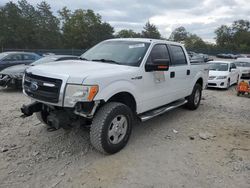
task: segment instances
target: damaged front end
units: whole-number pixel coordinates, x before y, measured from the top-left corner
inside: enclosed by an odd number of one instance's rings
[[[22,85],[22,75],[14,75],[0,74],[0,86],[3,87],[11,87],[20,88]]]
[[[10,76],[6,75],[0,75],[0,86],[3,87],[8,87],[8,83],[9,83],[11,79]]]
[[[76,104],[75,108],[69,108],[54,106],[49,105],[41,103],[42,102],[34,102],[28,105],[23,105],[21,109],[23,119],[24,118],[30,116],[31,116],[35,113],[40,121],[52,128],[56,130],[62,128],[67,129],[72,126],[76,124],[88,126],[91,122],[94,114],[98,107],[100,103],[100,101],[95,101],[97,102],[92,102],[80,103]]]

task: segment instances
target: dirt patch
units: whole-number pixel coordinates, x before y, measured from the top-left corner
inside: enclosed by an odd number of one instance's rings
[[[200,108],[195,111],[190,111],[180,108],[143,123],[136,123],[131,138],[126,148],[113,156],[105,156],[95,151],[90,144],[88,132],[84,129],[78,128],[68,131],[61,130],[54,132],[47,132],[46,128],[34,117],[24,119],[20,118],[20,109],[21,105],[30,101],[20,91],[10,90],[0,90],[0,167],[0,187],[103,187],[197,187],[235,187],[248,188],[250,183],[250,106],[250,100],[246,97],[237,97],[234,87],[229,90],[205,90]],[[209,138],[203,139],[199,136],[203,134]]]

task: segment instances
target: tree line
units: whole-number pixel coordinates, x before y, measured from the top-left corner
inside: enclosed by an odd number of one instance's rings
[[[65,7],[58,11],[56,15],[53,12],[50,6],[47,2],[43,1],[35,6],[31,5],[25,0],[21,0],[16,3],[10,2],[1,7],[0,8],[0,48],[43,49],[61,48],[87,49],[103,40],[111,38],[144,38],[165,39],[184,43],[187,48],[192,50],[199,49],[207,50],[220,49],[231,50],[241,52],[250,52],[250,23],[246,20],[240,20],[233,22],[231,26],[223,25],[216,29],[216,45],[206,43],[200,37],[195,34],[190,33],[182,26],[175,29],[171,34],[169,38],[164,38],[160,33],[157,27],[148,21],[141,32],[136,32],[130,29],[123,29],[116,33],[110,24],[102,20],[101,15],[89,9],[79,9],[72,11]]]
[[[250,22],[247,20],[235,20],[230,26],[224,25],[222,25],[215,30],[215,34],[216,44],[210,44],[205,42],[198,36],[189,32],[183,27],[182,26],[175,29],[171,34],[169,38],[169,40],[181,42],[185,44],[186,48],[192,50],[196,50],[198,49],[202,51],[222,51],[244,53],[249,53],[250,51]]]
[[[10,2],[1,7],[0,8],[0,48],[12,48],[19,49],[17,48],[28,49],[64,48],[87,49],[103,40],[121,36],[155,38],[161,38],[160,33],[156,27],[148,22],[141,33],[136,33],[131,30],[123,30],[116,34],[114,32],[114,28],[108,23],[103,21],[101,15],[96,13],[92,10],[78,9],[72,12],[72,11],[65,7],[58,11],[58,15],[56,17],[47,2],[43,1],[34,7],[25,0],[21,0],[16,3]]]

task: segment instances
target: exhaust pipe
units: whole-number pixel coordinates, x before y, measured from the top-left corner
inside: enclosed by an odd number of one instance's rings
[[[22,117],[26,117],[31,116],[34,114],[32,113],[38,112],[42,110],[42,105],[43,107],[42,103],[37,102],[33,102],[35,103],[32,103],[28,105],[23,105],[21,108],[21,112],[23,113]]]

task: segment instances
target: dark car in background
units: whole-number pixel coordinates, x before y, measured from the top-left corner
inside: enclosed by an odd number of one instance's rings
[[[23,64],[10,67],[9,67],[5,69],[0,72],[0,86],[5,87],[13,87],[20,88],[22,84],[22,80],[25,70],[30,67],[33,66],[40,64],[52,62],[56,61],[71,60],[80,59],[76,56],[66,55],[53,55],[49,56],[46,56],[28,65]]]
[[[41,58],[42,57],[36,54],[37,53],[23,52],[2,52],[4,53],[0,53],[0,71],[8,67],[10,67],[16,65],[24,64],[27,65]]]
[[[220,54],[217,54],[216,57],[226,59],[235,59],[239,57],[239,55],[235,54],[231,54],[227,53],[223,54],[224,53]]]
[[[199,53],[199,54],[195,52],[191,51],[188,51],[189,58],[191,63],[202,63],[210,61],[214,60],[212,59],[206,54]]]

